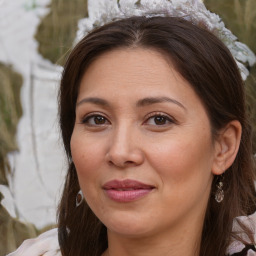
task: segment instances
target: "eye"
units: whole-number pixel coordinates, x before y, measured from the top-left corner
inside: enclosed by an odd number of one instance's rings
[[[162,114],[153,114],[155,115],[151,115],[146,121],[146,124],[149,125],[163,126],[166,125],[173,123],[175,123],[175,121],[170,117],[166,115]]]
[[[90,126],[100,126],[104,125],[109,124],[109,121],[104,116],[96,114],[92,114],[90,115],[85,117],[82,121],[82,123]]]

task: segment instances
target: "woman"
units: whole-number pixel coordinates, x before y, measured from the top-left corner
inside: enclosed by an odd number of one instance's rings
[[[64,145],[69,161],[69,168],[59,209],[58,236],[61,255],[65,256],[82,255],[114,256],[119,255],[185,255],[192,256],[255,255],[253,221],[256,216],[235,218],[253,214],[255,210],[255,189],[250,127],[246,113],[242,78],[234,58],[225,45],[202,24],[196,25],[184,18],[174,17],[158,11],[156,15],[128,17],[107,24],[95,29],[80,41],[70,55],[65,66],[60,88],[60,123]],[[56,241],[56,230],[31,243],[38,248],[41,241]],[[24,245],[14,255],[29,255]],[[49,250],[46,245],[40,253],[57,253],[56,248]]]

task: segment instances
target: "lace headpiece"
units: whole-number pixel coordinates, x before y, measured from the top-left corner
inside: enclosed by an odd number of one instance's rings
[[[89,11],[89,17],[79,20],[77,36],[75,42],[78,42],[84,36],[94,28],[105,24],[115,20],[132,17],[133,16],[140,16],[151,17],[158,16],[179,17],[192,22],[193,24],[198,25],[203,24],[210,31],[224,42],[224,43],[228,48],[233,56],[240,70],[243,80],[246,80],[249,73],[245,65],[253,66],[256,62],[256,56],[245,44],[238,42],[237,37],[233,35],[231,31],[227,29],[219,16],[210,12],[200,0],[124,0],[105,0],[107,1],[100,0],[98,3],[97,10]]]

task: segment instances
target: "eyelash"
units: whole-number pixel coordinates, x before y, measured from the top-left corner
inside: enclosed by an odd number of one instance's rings
[[[90,119],[97,118],[97,117],[102,118],[104,118],[104,121],[108,121],[108,123],[110,123],[107,118],[103,115],[98,113],[92,113],[88,115],[83,118],[81,122],[83,124],[85,124],[89,126],[102,126],[107,124],[103,123],[105,124],[91,124],[89,123]],[[94,120],[95,122],[95,119]]]
[[[154,112],[149,114],[146,116],[146,121],[144,123],[148,122],[150,119],[154,119],[159,117],[164,119],[165,122],[168,122],[168,124],[164,123],[166,124],[149,124],[147,125],[160,126],[167,126],[165,125],[176,123],[176,120],[168,115],[166,114],[165,114],[158,112]]]
[[[91,113],[83,118],[81,121],[82,124],[85,124],[89,126],[103,126],[110,123],[107,118],[103,115],[98,113]],[[151,119],[156,118],[160,118],[158,117],[165,119],[162,121],[167,122],[170,124],[176,123],[176,120],[168,115],[162,113],[156,112],[155,112],[148,114],[146,117],[146,121],[143,122],[143,124],[154,126],[164,126],[169,125],[165,123],[163,124],[147,124],[147,122]],[[103,118],[104,123],[100,124],[96,124],[95,122],[95,118]],[[93,119],[94,117],[94,124],[90,124],[90,119]],[[156,121],[155,119],[154,122]]]

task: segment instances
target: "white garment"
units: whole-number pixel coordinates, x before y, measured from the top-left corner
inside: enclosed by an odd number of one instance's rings
[[[59,248],[58,237],[58,232],[57,228],[55,228],[44,233],[34,239],[29,239],[24,241],[20,247],[14,252],[7,255],[8,256],[61,256],[60,247]]]
[[[240,233],[239,235],[242,239],[250,244],[251,244],[251,242],[246,234],[244,233],[239,224],[239,222],[243,223],[243,224],[251,230],[252,230],[254,235],[253,236],[254,241],[256,242],[256,211],[255,213],[249,216],[240,216],[234,219],[232,231],[234,232],[238,232]],[[227,251],[228,255],[231,255],[238,252],[242,251],[245,247],[245,246],[242,242],[235,240],[231,242],[231,243],[229,246]],[[247,252],[247,256],[256,256],[256,252],[252,250],[250,250]],[[254,243],[254,245],[256,249],[256,245]]]
[[[23,242],[23,243],[16,251],[6,256],[61,256],[60,248],[58,241],[58,232],[57,228],[56,228],[42,234],[38,237],[34,239],[30,239]],[[237,219],[250,228],[254,231],[254,239],[256,242],[256,211],[253,215],[247,216],[242,216],[238,217],[234,220],[233,231],[238,232],[242,230],[238,224]],[[227,255],[231,255],[241,251],[245,248],[244,244],[238,241],[233,241],[228,248]],[[256,256],[256,252],[250,249],[247,253],[247,256]],[[249,243],[247,236],[242,234],[241,236],[245,241]]]

